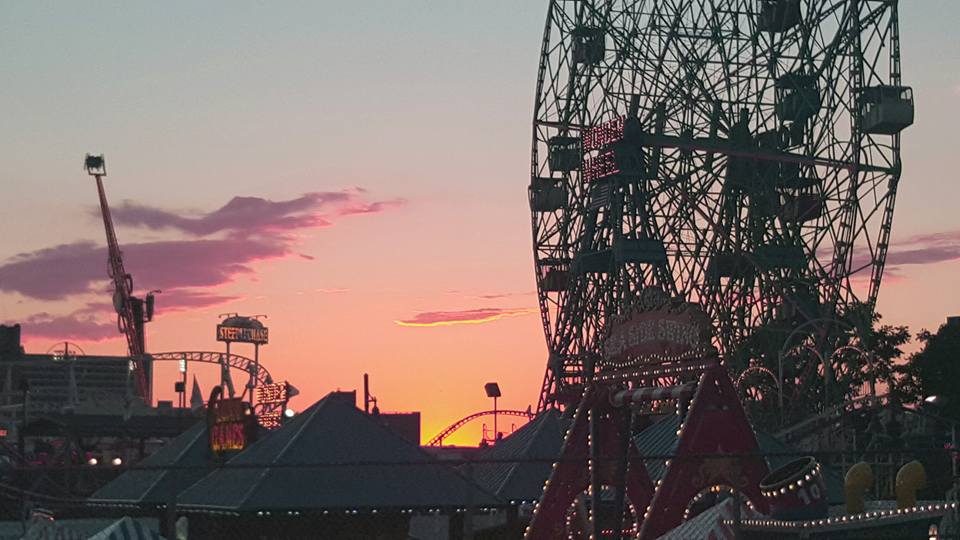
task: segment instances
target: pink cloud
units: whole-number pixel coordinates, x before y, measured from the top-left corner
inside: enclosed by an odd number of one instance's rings
[[[934,233],[915,235],[894,243],[887,256],[887,264],[895,271],[897,266],[935,264],[960,259],[960,231],[955,230]]]
[[[116,315],[112,304],[108,302],[91,302],[68,314],[56,315],[44,312],[31,315],[18,322],[22,325],[24,336],[28,338],[63,339],[81,341],[101,341],[123,337],[115,323]],[[239,297],[223,295],[200,291],[184,289],[161,294],[157,300],[157,313],[180,311],[211,307],[239,299]]]
[[[960,230],[915,235],[893,243],[888,251],[884,273],[884,283],[895,283],[906,279],[902,271],[904,266],[917,265],[925,265],[960,260]],[[863,248],[856,250],[852,267],[857,268],[867,267],[870,260],[869,253]],[[869,271],[865,270],[856,275],[856,279],[866,280],[870,277]]]
[[[532,296],[536,294],[536,291],[527,291],[529,292],[507,293],[500,293],[486,294],[476,295],[477,298],[489,300],[509,298],[515,297],[528,296]]]
[[[230,239],[216,240],[175,240],[128,244],[123,250],[126,269],[135,277],[135,285],[144,288],[174,289],[188,287],[209,287],[227,283],[240,275],[253,273],[251,263],[262,260],[284,257],[291,253],[289,246],[281,241]],[[0,291],[18,293],[41,300],[55,300],[83,293],[108,291],[110,287],[106,273],[107,249],[86,241],[81,241],[18,255],[0,267]]]
[[[91,313],[85,308],[66,315],[53,315],[44,312],[32,315],[21,321],[23,335],[25,340],[39,338],[54,340],[103,341],[122,337],[115,321],[104,318]]]
[[[369,202],[362,187],[332,192],[312,192],[290,200],[273,201],[257,197],[235,197],[216,211],[194,216],[182,216],[174,212],[127,201],[113,210],[115,223],[155,230],[171,229],[197,238],[225,232],[221,237],[180,239],[122,244],[125,268],[134,276],[137,289],[166,289],[169,297],[175,289],[219,286],[244,275],[256,279],[252,263],[297,255],[311,261],[312,256],[296,253],[294,231],[331,225],[330,216],[376,213],[403,203],[401,199]],[[17,255],[0,265],[0,292],[14,293],[41,300],[56,300],[80,294],[109,292],[106,249],[101,242],[77,241]],[[199,308],[208,301],[222,302],[214,296],[199,297],[195,291],[192,298]]]
[[[453,311],[421,312],[408,319],[394,321],[396,325],[407,327],[427,327],[448,326],[468,324],[482,324],[492,322],[503,318],[527,315],[538,312],[537,308],[482,308],[469,310]]]
[[[378,213],[406,204],[406,200],[401,198],[393,199],[368,203],[360,202],[351,204],[340,209],[337,213],[344,216],[350,215],[371,214]]]
[[[293,199],[274,201],[258,197],[235,197],[219,209],[191,216],[185,216],[166,210],[129,201],[125,201],[111,211],[116,223],[156,230],[171,229],[197,236],[206,236],[218,233],[245,236],[327,226],[332,225],[328,215],[345,215],[377,213],[402,204],[402,199],[369,202],[365,200],[365,189],[353,188],[332,192],[312,192]]]
[[[337,287],[333,287],[331,288],[318,288],[313,291],[321,294],[336,294],[350,292],[350,289]]]
[[[158,313],[170,311],[184,311],[211,307],[231,302],[240,299],[241,297],[213,293],[200,290],[180,289],[176,289],[158,295],[156,303]]]

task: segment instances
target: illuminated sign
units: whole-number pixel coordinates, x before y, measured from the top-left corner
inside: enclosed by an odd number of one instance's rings
[[[655,300],[657,305],[636,309],[611,323],[610,328],[602,344],[603,358],[610,364],[639,363],[653,363],[680,359],[701,353],[711,347],[711,324],[706,314],[696,304],[671,302],[668,298],[660,297]]]
[[[262,404],[271,404],[286,403],[289,398],[288,386],[286,382],[280,382],[282,383],[265,384],[258,387],[257,390],[258,402]]]
[[[257,328],[217,325],[217,340],[225,342],[239,342],[260,344],[264,344],[268,343],[268,328],[263,327]]]
[[[279,383],[266,384],[262,385],[257,388],[257,399],[259,408],[258,421],[261,426],[267,429],[275,429],[281,426],[283,413],[290,398],[290,392],[288,383],[284,381]]]
[[[222,389],[219,385],[212,390],[208,404],[207,415],[208,432],[210,448],[213,453],[217,454],[225,452],[242,450],[254,440],[256,422],[252,411],[247,403],[241,398],[222,398]]]
[[[620,169],[617,163],[616,154],[612,151],[606,151],[595,157],[585,159],[583,167],[582,177],[585,182],[597,181],[614,175],[620,173]]]
[[[703,343],[701,326],[680,314],[652,312],[638,314],[614,328],[604,343],[604,356],[612,358],[626,354],[633,355],[649,355],[674,356],[696,349]]]
[[[582,140],[583,138],[582,147],[584,152],[588,152],[601,149],[613,143],[618,142],[624,139],[626,122],[625,117],[621,116],[613,120],[597,126],[588,129],[583,133]]]

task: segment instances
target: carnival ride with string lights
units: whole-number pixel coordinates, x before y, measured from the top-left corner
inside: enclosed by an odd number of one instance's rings
[[[560,408],[572,413],[573,424],[527,533],[527,538],[658,536],[680,523],[687,503],[701,490],[730,485],[760,508],[759,482],[767,471],[724,360],[758,329],[775,321],[793,329],[819,321],[836,321],[850,306],[875,304],[883,272],[901,168],[900,132],[914,122],[913,90],[901,85],[898,3],[863,0],[720,0],[715,2],[642,0],[551,0],[548,8],[537,81],[529,194],[536,275],[548,360],[537,410]],[[673,409],[682,419],[676,458],[655,487],[628,441],[655,413]],[[755,457],[703,458],[703,454],[751,455]],[[783,369],[775,382],[783,399]]]

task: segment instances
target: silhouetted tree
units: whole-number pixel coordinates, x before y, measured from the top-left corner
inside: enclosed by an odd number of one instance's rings
[[[909,367],[903,370],[904,378],[903,391],[908,392],[912,401],[919,401],[928,396],[938,396],[941,414],[953,420],[960,420],[960,324],[943,324],[935,334],[923,329],[917,336],[918,341],[923,342],[923,349],[911,356]]]
[[[852,305],[834,321],[804,328],[794,321],[774,320],[754,332],[734,353],[729,364],[735,375],[739,375],[749,368],[764,368],[777,375],[782,359],[784,403],[782,426],[805,420],[830,406],[844,402],[866,392],[872,377],[879,395],[891,391],[901,394],[902,380],[907,379],[907,398],[913,400],[911,368],[903,362],[903,348],[911,339],[907,326],[880,325],[881,316],[864,304]],[[756,369],[748,372],[740,382],[745,407],[756,426],[770,430],[781,425],[776,377]],[[829,362],[828,372],[824,374],[824,361]]]

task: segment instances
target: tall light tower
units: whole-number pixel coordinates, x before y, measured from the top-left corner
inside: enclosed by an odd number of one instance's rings
[[[133,280],[131,275],[125,271],[120,248],[116,236],[102,180],[107,175],[104,156],[87,154],[83,163],[87,173],[95,178],[107,242],[109,276],[114,285],[113,304],[118,316],[118,329],[127,338],[128,352],[138,394],[148,406],[152,404],[152,377],[150,360],[145,351],[145,323],[152,321],[154,309],[154,293],[160,291],[151,291],[143,299],[133,296]]]
[[[494,426],[493,437],[495,443],[498,439],[497,412],[497,399],[502,396],[499,388],[498,383],[494,382],[485,383],[485,390],[487,397],[493,398],[494,404]]]

